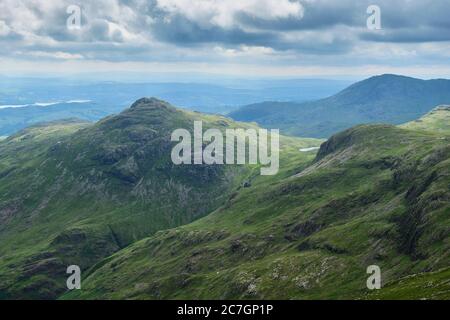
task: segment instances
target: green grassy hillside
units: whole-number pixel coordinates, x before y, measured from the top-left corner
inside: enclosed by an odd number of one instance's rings
[[[406,124],[399,126],[406,129],[427,131],[439,133],[446,133],[450,132],[450,106],[439,106],[431,111],[421,118]]]
[[[284,154],[282,174],[270,178],[255,176],[251,186],[232,194],[222,206],[206,217],[181,227],[160,231],[119,251],[96,265],[84,274],[82,290],[67,292],[62,299],[181,299],[253,299],[381,299],[450,298],[450,286],[447,269],[450,265],[450,131],[441,132],[405,129],[388,125],[365,125],[349,129],[332,137],[322,145],[316,156],[291,150]],[[366,288],[368,265],[377,265],[381,267],[383,288],[375,293]]]
[[[299,149],[320,145],[321,140],[281,137],[280,172],[274,176],[260,176],[258,166],[174,166],[170,159],[170,133],[177,128],[192,128],[193,120],[202,120],[205,128],[255,127],[251,124],[237,123],[227,118],[179,110],[157,99],[141,99],[119,115],[109,117],[95,124],[72,120],[42,124],[27,129],[0,142],[0,298],[91,299],[156,299],[169,298],[210,299],[253,298],[276,299],[384,299],[449,298],[448,268],[450,264],[450,130],[444,125],[449,109],[440,108],[404,128],[387,125],[365,125],[352,128],[335,135],[321,145],[320,151],[303,152]],[[82,290],[65,292],[66,266],[76,264],[82,266]],[[383,290],[374,292],[366,289],[366,267],[373,264],[379,265],[382,271]]]
[[[247,180],[255,168],[243,166],[221,166],[215,165],[175,166],[170,159],[171,149],[175,143],[170,141],[170,133],[177,128],[192,129],[194,120],[202,120],[205,130],[209,127],[221,129],[239,127],[255,127],[251,125],[236,123],[227,118],[179,110],[164,102],[154,99],[141,99],[119,115],[109,117],[95,124],[71,120],[37,125],[8,138],[0,143],[0,298],[55,298],[65,289],[65,270],[68,265],[76,264],[85,270],[104,258],[136,241],[152,234],[159,230],[186,224],[207,214],[226,202],[232,193],[239,189],[242,181]],[[318,140],[282,138],[285,143],[293,143],[297,148],[320,144]]]

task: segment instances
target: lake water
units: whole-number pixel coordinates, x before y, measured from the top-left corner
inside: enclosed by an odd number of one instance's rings
[[[309,147],[307,148],[300,148],[299,151],[302,152],[307,152],[320,149],[320,147]]]

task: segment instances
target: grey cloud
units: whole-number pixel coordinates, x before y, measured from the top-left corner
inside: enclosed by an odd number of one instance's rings
[[[322,0],[313,2],[302,2],[304,10],[304,14],[302,19],[295,19],[291,18],[274,20],[267,20],[259,19],[249,15],[241,14],[240,19],[243,24],[261,29],[266,29],[283,31],[302,30],[321,30],[339,25],[347,25],[349,26],[360,25],[366,21],[365,10],[366,6],[359,2],[343,0],[339,1],[327,1]],[[357,13],[359,13],[359,18]]]
[[[381,1],[380,5],[382,22],[382,32],[374,32],[366,30],[360,33],[359,38],[366,41],[384,42],[391,43],[422,43],[431,42],[450,41],[450,21],[449,17],[450,7],[450,1],[446,0],[425,0],[421,1]]]
[[[221,28],[216,26],[212,26],[207,28],[201,26],[181,16],[176,16],[169,22],[165,22],[159,19],[152,30],[156,37],[161,40],[183,45],[189,45],[207,43],[243,44],[252,45],[262,45],[273,41],[277,38],[277,34],[269,31],[247,32],[239,28],[227,29]]]
[[[88,58],[107,60],[133,60],[182,59],[182,56],[166,48],[197,49],[203,53],[202,59],[216,45],[225,48],[238,48],[242,46],[255,46],[271,48],[276,51],[293,52],[297,54],[324,55],[345,54],[366,43],[383,43],[396,44],[450,41],[450,1],[446,0],[389,1],[385,0],[314,0],[290,0],[301,2],[303,10],[303,16],[285,16],[278,18],[273,18],[262,15],[254,15],[249,12],[235,12],[232,25],[223,26],[193,18],[184,12],[169,13],[156,6],[156,0],[147,1],[137,0],[123,0],[116,2],[79,0],[82,8],[82,30],[74,32],[65,28],[67,16],[65,9],[72,1],[59,2],[53,9],[41,6],[39,1],[21,0],[35,17],[42,22],[34,29],[29,29],[37,36],[52,39],[55,43],[50,44],[36,40],[27,44],[24,34],[16,30],[0,36],[4,48],[8,48],[10,52],[31,50],[55,52],[59,51],[82,55]],[[367,7],[371,4],[378,4],[381,9],[383,31],[375,32],[366,29]],[[3,15],[0,11],[0,19],[10,27],[18,17]],[[124,29],[111,29],[112,22]],[[139,36],[139,41],[131,39],[126,35]],[[154,49],[156,41],[164,49]]]
[[[290,17],[279,19],[261,19],[247,13],[239,13],[236,18],[240,25],[232,30],[215,26],[205,28],[201,21],[192,21],[181,15],[173,17],[170,23],[165,23],[163,13],[159,12],[158,22],[151,31],[161,41],[167,42],[182,46],[189,45],[212,43],[221,43],[225,46],[231,46],[241,44],[271,47],[276,50],[297,50],[304,53],[345,53],[358,44],[359,40],[390,43],[450,41],[450,20],[447,15],[450,10],[450,1],[440,0],[407,1],[369,0],[356,1],[344,0],[337,1],[325,0],[301,1],[305,12],[301,19]],[[370,4],[377,4],[381,8],[383,32],[374,33],[366,28],[367,15],[366,10]],[[309,43],[283,40],[283,35],[290,32],[300,32],[309,31],[320,32],[333,40],[326,42],[312,39]],[[349,27],[344,32],[339,26]],[[337,33],[347,32],[343,35]]]
[[[411,43],[434,42],[441,42],[450,41],[450,35],[449,30],[440,28],[431,28],[427,28],[419,29],[405,29],[397,30],[393,31],[389,30],[385,32],[366,32],[361,35],[360,38],[367,41],[383,42],[400,43]]]

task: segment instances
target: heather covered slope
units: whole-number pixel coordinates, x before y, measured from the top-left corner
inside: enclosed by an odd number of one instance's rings
[[[229,117],[241,121],[254,121],[264,127],[273,128],[280,128],[282,133],[299,136],[318,137],[325,138],[343,130],[359,124],[377,123],[400,124],[417,119],[428,112],[437,105],[444,104],[450,104],[450,80],[443,79],[423,80],[402,76],[385,74],[387,75],[376,76],[356,83],[330,97],[315,101],[301,103],[289,102],[266,102],[245,106],[231,113]]]
[[[133,242],[160,230],[188,223],[212,211],[225,202],[251,172],[251,167],[206,165],[186,166],[175,166],[170,159],[171,149],[175,143],[170,141],[170,134],[177,128],[192,129],[194,120],[202,120],[205,128],[212,127],[220,129],[251,126],[234,122],[226,118],[179,110],[162,101],[154,99],[141,99],[119,115],[109,117],[95,124],[73,121],[55,122],[31,127],[0,143],[0,296],[4,298],[55,298],[65,287],[65,270],[68,265],[76,264],[85,270],[103,258],[110,255]],[[286,138],[286,141],[297,141],[299,147],[317,145],[319,141],[312,139],[303,140]]]
[[[408,130],[388,125],[365,125],[349,129],[334,136],[322,145],[316,157],[305,158],[303,153],[290,153],[279,177],[254,177],[251,187],[243,189],[229,197],[226,203],[211,214],[190,224],[173,229],[161,231],[126,248],[99,263],[85,274],[82,290],[68,292],[61,298],[156,299],[178,298],[201,299],[232,299],[239,298],[294,299],[392,298],[405,299],[433,298],[450,299],[448,269],[450,262],[450,131]],[[383,290],[370,293],[366,287],[366,267],[374,264],[381,267]]]

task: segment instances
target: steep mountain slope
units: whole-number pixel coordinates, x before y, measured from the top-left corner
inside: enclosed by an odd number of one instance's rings
[[[440,79],[426,81],[397,75],[383,75],[373,77],[354,84],[346,89],[331,97],[315,101],[303,103],[267,102],[245,106],[229,114],[233,119],[241,121],[255,121],[264,127],[279,128],[285,133],[299,136],[318,137],[328,137],[337,132],[358,124],[377,123],[399,124],[416,119],[428,112],[437,105],[450,103],[450,80]]]
[[[335,135],[323,144],[312,163],[301,153],[290,152],[282,167],[282,174],[272,177],[254,177],[251,186],[232,195],[225,204],[209,215],[190,224],[157,233],[125,248],[90,269],[83,277],[82,290],[68,292],[62,298],[155,299],[174,298],[207,299],[256,298],[272,299],[413,298],[450,298],[450,286],[447,275],[450,262],[450,131],[440,132],[404,129],[388,125],[361,125]],[[383,289],[371,293],[366,287],[368,265],[377,265],[381,267]],[[421,121],[426,124],[434,114],[430,114]]]
[[[216,165],[174,166],[170,157],[172,147],[176,143],[170,141],[171,132],[178,128],[192,129],[194,120],[203,120],[204,129],[211,127],[220,129],[251,126],[234,122],[226,118],[179,110],[160,100],[144,98],[138,101],[119,115],[106,118],[95,124],[73,121],[56,122],[32,127],[0,142],[0,298],[55,298],[65,287],[65,271],[68,265],[75,264],[85,270],[101,259],[132,243],[159,230],[185,224],[205,215],[221,205],[251,172],[252,167],[240,166],[220,166]],[[317,140],[309,139],[299,143],[297,147],[317,145]],[[301,141],[286,137],[286,141]]]

